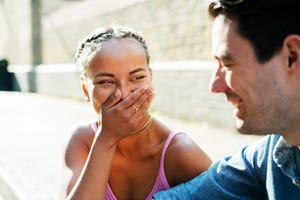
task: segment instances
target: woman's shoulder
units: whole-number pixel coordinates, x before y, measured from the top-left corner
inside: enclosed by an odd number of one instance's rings
[[[96,122],[94,121],[90,121],[86,122],[79,124],[75,126],[71,129],[71,133],[70,134],[71,138],[81,138],[79,139],[94,137],[95,133],[95,127],[97,127]]]
[[[83,123],[73,127],[70,133],[70,135],[67,147],[70,151],[72,149],[83,148],[87,148],[89,149],[92,144],[93,138],[94,140],[95,133],[93,129],[91,124],[95,122],[86,122],[84,123]]]
[[[198,148],[198,146],[195,142],[189,135],[184,132],[178,131],[173,131],[169,134],[169,138],[173,138],[172,139],[168,148],[168,152],[173,152],[174,154],[178,154],[174,152],[184,153],[185,151],[189,152],[191,150],[195,148]]]
[[[91,146],[93,142],[94,134],[93,130],[89,122],[87,122],[74,126],[70,132],[70,135],[66,144],[65,149],[64,155],[65,165],[74,172],[75,172],[79,169],[81,169],[84,164],[86,159],[88,156]]]
[[[211,160],[207,154],[199,147],[189,135],[183,132],[180,132],[175,135],[170,144],[166,153],[165,162],[165,168],[169,183],[173,186],[191,179],[197,175],[208,169],[211,164]]]
[[[195,143],[194,142],[185,132],[177,130],[175,130],[167,125],[161,122],[159,119],[155,118],[153,121],[153,122],[155,125],[155,134],[160,141],[162,143],[166,145],[167,142],[168,144],[168,151],[178,150],[182,151],[181,150],[186,148],[195,147]]]

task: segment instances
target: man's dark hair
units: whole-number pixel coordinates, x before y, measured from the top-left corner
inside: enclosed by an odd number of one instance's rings
[[[268,61],[277,51],[281,49],[284,39],[291,34],[296,34],[300,35],[300,0],[218,0],[210,3],[208,11],[211,18],[215,18],[219,15],[223,15],[227,18],[234,19],[237,23],[237,30],[239,34],[249,40],[253,47],[258,61],[263,62]]]

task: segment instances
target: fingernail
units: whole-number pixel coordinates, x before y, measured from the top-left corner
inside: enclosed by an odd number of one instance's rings
[[[150,93],[154,93],[155,89],[152,85],[150,88],[149,86],[148,92]]]
[[[148,90],[149,89],[149,85],[143,85],[143,90]]]

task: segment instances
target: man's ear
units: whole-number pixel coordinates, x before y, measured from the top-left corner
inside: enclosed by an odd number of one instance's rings
[[[286,37],[284,41],[284,44],[287,48],[288,54],[288,70],[292,72],[293,71],[298,71],[300,74],[300,36],[298,35],[293,34]]]
[[[84,79],[84,77],[80,77],[80,82],[82,91],[85,96],[85,100],[88,101],[90,101],[89,94],[86,82]]]

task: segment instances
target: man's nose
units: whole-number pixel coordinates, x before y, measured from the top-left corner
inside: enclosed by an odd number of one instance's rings
[[[212,76],[209,87],[210,92],[217,93],[224,93],[227,89],[228,88],[227,85],[225,78],[225,74],[226,72],[221,70],[219,67],[214,73]]]

